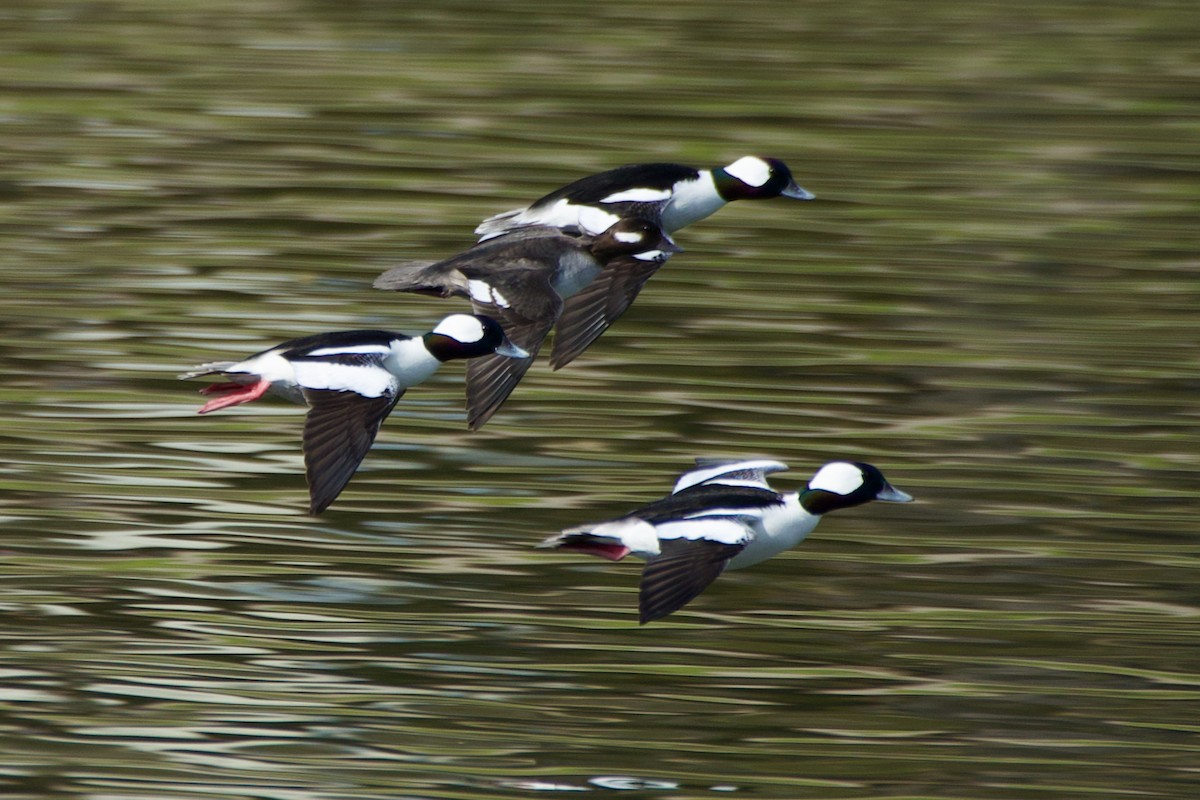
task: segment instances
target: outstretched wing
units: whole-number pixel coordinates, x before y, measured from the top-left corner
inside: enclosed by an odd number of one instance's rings
[[[706,458],[696,458],[697,468],[683,474],[677,481],[671,493],[678,493],[687,488],[704,484],[719,484],[733,486],[743,486],[771,490],[766,480],[766,475],[776,472],[785,471],[789,468],[781,462],[768,459],[734,461]]]
[[[492,317],[500,324],[508,340],[529,353],[527,358],[514,358],[493,354],[469,360],[466,370],[467,417],[469,429],[475,430],[483,426],[507,399],[530,367],[561,309],[562,301],[542,275],[536,292],[522,294],[523,302],[517,306],[507,301],[506,288],[515,296],[517,289],[493,278],[490,283],[496,292],[489,298],[493,302],[485,302],[485,294],[477,293],[473,300],[474,312]]]
[[[383,422],[403,394],[403,390],[374,397],[366,397],[351,391],[305,389],[303,393],[310,407],[303,433],[303,447],[310,494],[309,514],[318,515],[334,501],[349,481],[372,445]]]
[[[700,594],[723,572],[729,561],[741,551],[746,544],[738,539],[747,533],[746,525],[732,518],[712,519],[688,523],[697,530],[704,530],[703,536],[695,538],[665,538],[660,541],[660,554],[648,559],[642,573],[639,597],[639,619],[642,624],[664,617],[678,610]]]
[[[596,278],[581,291],[565,300],[562,312],[557,324],[550,364],[555,371],[566,365],[583,352],[627,310],[645,284],[662,266],[662,261],[649,262],[627,257],[609,261]]]
[[[551,323],[530,323],[514,324],[501,322],[508,340],[530,353],[527,358],[514,358],[497,355],[489,355],[469,360],[466,368],[467,420],[469,429],[477,430],[487,422],[508,398],[533,362],[545,337],[550,329]]]

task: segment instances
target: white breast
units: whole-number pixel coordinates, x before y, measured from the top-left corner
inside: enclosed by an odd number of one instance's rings
[[[766,510],[760,522],[756,525],[754,538],[728,565],[728,569],[739,569],[761,562],[798,545],[818,524],[820,516],[810,514],[800,507],[798,493],[784,494],[784,504]]]
[[[670,233],[709,216],[725,205],[727,201],[720,197],[710,172],[702,171],[698,179],[690,181],[683,181],[677,184],[672,198],[662,210],[662,227],[666,232]]]
[[[427,349],[419,336],[407,340],[393,341],[390,355],[385,358],[383,365],[389,373],[394,376],[398,387],[406,388],[420,384],[434,374],[441,364]]]

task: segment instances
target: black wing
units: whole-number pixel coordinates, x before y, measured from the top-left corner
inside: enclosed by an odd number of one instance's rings
[[[303,447],[310,494],[310,515],[318,515],[334,501],[349,481],[372,445],[383,422],[404,391],[371,398],[347,391],[304,389],[303,393],[310,407],[303,432]]]
[[[484,425],[506,400],[534,361],[542,343],[557,319],[562,307],[562,299],[550,286],[545,274],[533,277],[523,272],[520,288],[505,281],[504,276],[489,276],[489,284],[498,289],[503,297],[521,297],[520,305],[501,305],[473,300],[474,313],[490,316],[498,322],[509,340],[529,353],[527,358],[513,358],[493,354],[469,360],[466,368],[467,420],[469,429],[476,430]]]
[[[531,354],[526,358],[513,358],[496,355],[483,356],[469,361],[466,370],[467,396],[467,422],[470,430],[477,430],[485,424],[508,398],[531,365],[553,323],[530,322],[518,323],[500,321],[508,339]]]
[[[696,468],[683,474],[676,483],[672,493],[677,493],[689,488],[707,484],[723,484],[748,486],[771,491],[766,479],[767,475],[776,472],[786,471],[789,467],[781,462],[769,459],[732,460],[720,458],[698,457],[696,461]]]
[[[554,227],[537,225],[517,228],[474,245],[468,249],[436,262],[412,261],[397,264],[377,277],[373,283],[375,289],[411,292],[446,297],[453,296],[469,296],[467,280],[523,270],[550,270],[564,252],[570,249],[587,246],[590,238],[570,234]]]
[[[662,618],[678,610],[700,594],[722,573],[729,561],[743,549],[742,545],[728,544],[706,540],[684,539],[661,540],[661,554],[647,560],[642,575],[639,597],[639,621],[643,624]]]
[[[627,310],[645,284],[662,266],[662,262],[648,262],[626,257],[615,259],[607,263],[597,277],[580,292],[566,299],[557,325],[550,364],[555,371],[566,365],[583,352]]]

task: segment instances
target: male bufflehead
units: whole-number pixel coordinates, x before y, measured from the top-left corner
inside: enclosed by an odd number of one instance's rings
[[[782,198],[813,200],[813,195],[796,184],[787,166],[777,159],[745,156],[724,167],[701,169],[673,163],[655,163],[628,165],[582,178],[548,194],[526,207],[505,212],[486,219],[474,230],[483,240],[520,227],[543,225],[598,234],[623,217],[638,216],[656,223],[668,234],[709,216],[732,200]]]
[[[525,359],[529,353],[509,342],[498,322],[481,315],[454,314],[446,317],[431,332],[417,336],[379,330],[361,330],[321,333],[294,339],[238,362],[211,362],[179,376],[183,379],[216,374],[230,379],[201,389],[201,394],[216,395],[198,410],[202,414],[257,399],[269,391],[309,406],[303,433],[303,448],[310,495],[309,514],[318,515],[340,494],[369,450],[383,421],[407,389],[428,379],[445,360],[491,356]]]
[[[547,195],[528,206],[491,217],[475,228],[482,241],[528,226],[547,226],[594,235],[606,230],[620,218],[637,217],[653,222],[667,234],[705,218],[733,200],[783,197],[810,201],[814,196],[796,184],[787,166],[777,159],[745,156],[723,167],[700,169],[670,162],[628,165],[582,178]],[[559,321],[555,346],[550,362],[553,369],[560,369],[581,353],[625,312],[662,263],[641,263],[631,270],[619,264],[609,265],[581,292],[565,301]]]
[[[671,495],[617,519],[568,529],[542,542],[539,547],[586,553],[617,561],[631,554],[645,559],[639,594],[640,623],[644,624],[676,612],[706,589],[724,570],[750,566],[796,546],[813,530],[824,513],[873,501],[910,502],[913,497],[891,486],[875,466],[858,462],[834,461],[822,466],[801,492],[778,494],[767,485],[766,474],[788,469],[783,463],[770,460],[719,462],[697,459],[697,468],[680,477]]]

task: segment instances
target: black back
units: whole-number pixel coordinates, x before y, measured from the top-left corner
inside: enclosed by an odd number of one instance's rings
[[[722,509],[754,511],[783,503],[782,496],[773,490],[744,486],[733,486],[714,483],[693,486],[654,502],[625,516],[636,517],[652,524],[657,524],[677,520],[706,509]]]
[[[350,347],[358,345],[375,344],[387,346],[393,341],[411,339],[409,335],[390,331],[370,329],[318,333],[294,339],[263,351],[281,350],[283,356],[289,360],[302,360],[311,352],[328,348]],[[377,354],[349,353],[333,357],[320,355],[319,360],[333,360],[339,363],[354,364],[372,363],[380,358]]]
[[[549,205],[564,198],[576,203],[595,203],[616,192],[632,188],[669,189],[679,181],[699,178],[700,172],[696,169],[685,165],[670,163],[647,163],[622,166],[579,179],[548,194],[533,203],[531,208]]]

